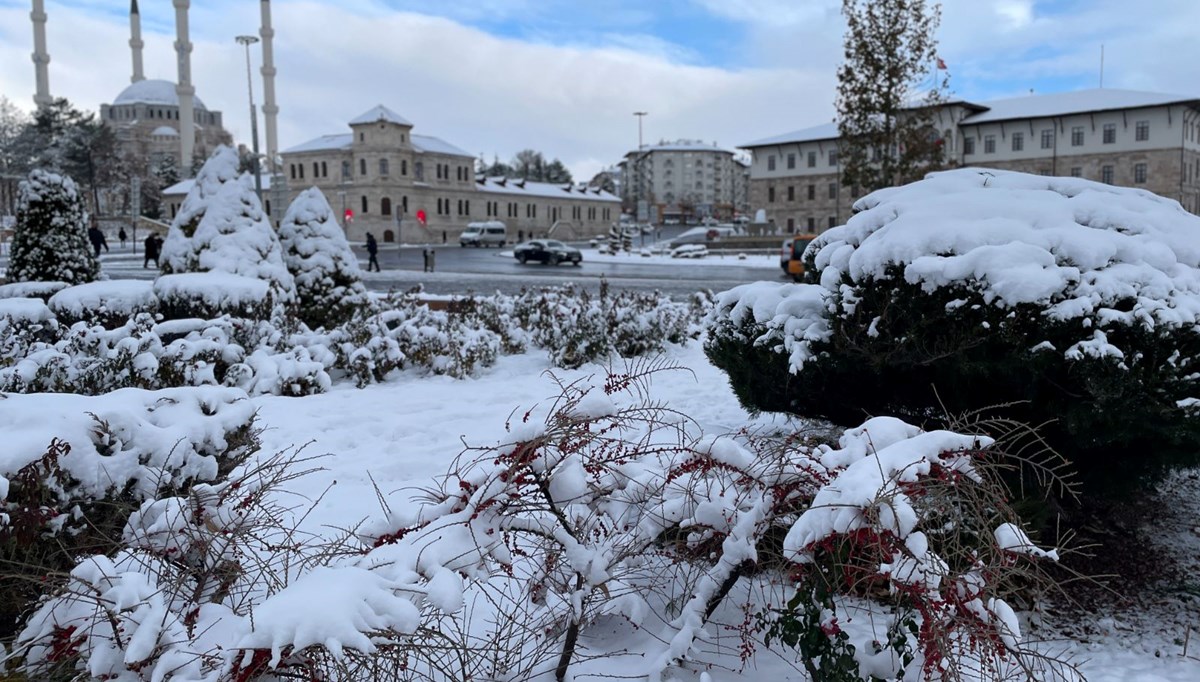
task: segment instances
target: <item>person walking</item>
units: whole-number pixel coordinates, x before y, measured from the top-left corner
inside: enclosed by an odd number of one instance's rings
[[[157,269],[159,266],[159,257],[161,249],[161,240],[152,232],[146,239],[144,243],[144,268],[148,267],[151,260]]]
[[[377,257],[378,249],[378,245],[375,238],[372,233],[366,233],[366,248],[369,255],[368,272],[370,272],[373,265],[376,272],[381,271]]]
[[[105,252],[110,251],[103,233],[94,223],[88,230],[88,237],[94,249],[94,256],[99,257],[102,247]]]
[[[123,228],[121,228],[118,234],[118,238],[120,242],[121,247],[124,248],[127,240],[127,234]]]

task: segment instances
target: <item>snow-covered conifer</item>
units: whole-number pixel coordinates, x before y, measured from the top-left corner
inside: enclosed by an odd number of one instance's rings
[[[322,192],[315,186],[300,193],[289,207],[280,225],[279,234],[285,265],[295,279],[299,318],[312,328],[335,325],[348,318],[352,311],[366,303],[366,291],[361,282],[361,272],[358,263],[332,210]]]
[[[193,185],[172,222],[166,239],[163,244],[160,258],[164,274],[191,272],[196,271],[195,252],[191,240],[203,217],[209,203],[223,184],[236,179],[238,175],[238,154],[230,146],[220,145],[196,175]]]
[[[192,272],[221,272],[267,281],[275,303],[291,303],[295,294],[294,280],[284,264],[279,240],[269,222],[255,193],[249,175],[221,183],[214,195],[207,198],[202,217],[189,241],[191,254],[188,258]]]
[[[69,177],[35,169],[20,185],[16,221],[7,276],[9,282],[34,281],[60,281],[72,284],[89,282],[98,278],[99,266],[91,250],[87,235],[87,215],[75,183]]]

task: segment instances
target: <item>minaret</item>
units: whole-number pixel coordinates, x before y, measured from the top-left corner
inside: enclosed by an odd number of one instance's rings
[[[179,102],[181,149],[181,157],[178,163],[181,178],[190,178],[192,174],[195,134],[194,105],[193,99],[195,90],[191,82],[190,57],[192,46],[189,39],[188,24],[188,12],[191,0],[172,0],[176,13],[176,24],[177,38],[175,44],[178,63],[178,81],[176,89]]]
[[[131,82],[134,83],[145,79],[143,68],[143,58],[142,51],[144,44],[141,38],[140,17],[137,0],[132,0],[130,14],[130,23],[131,37],[129,44],[132,54],[132,63],[133,69]]]
[[[33,23],[34,43],[34,52],[31,57],[35,65],[36,89],[34,101],[39,109],[48,106],[52,101],[49,89],[48,68],[50,57],[47,51],[45,25],[46,27],[47,16],[44,10],[44,0],[33,0],[31,18]]]
[[[261,0],[261,24],[260,33],[262,45],[262,62],[261,73],[263,78],[264,102],[262,109],[265,121],[267,166],[272,173],[276,172],[277,140],[277,114],[279,110],[275,97],[275,80],[276,71],[273,61],[273,42],[274,31],[271,24],[270,4],[269,0]]]

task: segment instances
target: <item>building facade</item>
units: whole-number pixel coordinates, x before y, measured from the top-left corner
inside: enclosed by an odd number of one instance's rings
[[[454,242],[469,222],[496,220],[505,222],[513,238],[550,235],[568,239],[605,234],[620,215],[619,198],[600,189],[581,185],[540,183],[514,179],[476,177],[474,156],[439,138],[412,133],[413,124],[382,104],[348,122],[350,133],[326,135],[283,151],[278,183],[286,183],[288,200],[307,187],[317,186],[342,218],[349,240],[362,240],[369,231],[383,242]]]
[[[113,129],[123,149],[158,163],[169,157],[180,167],[181,175],[191,175],[182,170],[191,168],[191,163],[180,158],[181,142],[180,106],[176,84],[166,80],[144,79],[129,85],[109,104],[101,104],[100,117],[103,123]],[[206,159],[218,145],[231,143],[232,138],[223,128],[222,112],[210,111],[198,97],[193,97],[193,161]]]
[[[745,177],[745,166],[733,151],[699,141],[679,140],[644,147],[627,153],[620,165],[623,181],[621,185],[622,201],[628,213],[636,214],[639,201],[647,202],[651,215],[644,218],[652,222],[673,218],[705,218],[730,219],[736,215],[744,214],[748,207],[747,185]]]
[[[1015,98],[979,103],[957,101],[944,104],[934,115],[948,167],[971,166],[1012,170],[1037,174],[1081,177],[1111,184],[1142,188],[1179,201],[1187,211],[1200,214],[1200,98],[1123,90],[1099,89]],[[765,209],[768,218],[784,232],[815,233],[845,222],[861,192],[841,184],[838,161],[839,132],[834,122],[742,145],[752,153],[750,177],[750,203],[753,209]]]

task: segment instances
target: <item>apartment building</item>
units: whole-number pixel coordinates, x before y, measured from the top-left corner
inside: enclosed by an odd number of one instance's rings
[[[1187,211],[1200,214],[1200,97],[1111,89],[1090,90],[1013,98],[978,103],[956,100],[942,105],[935,114],[934,126],[940,136],[948,166],[975,166],[1049,175],[1075,176],[1123,186],[1139,187],[1179,201]],[[839,137],[836,124],[829,123],[741,145],[752,153],[749,196],[752,209],[766,209],[768,219],[787,232],[816,233],[845,222],[861,192],[841,185],[838,161]]]
[[[711,217],[729,219],[748,210],[746,167],[733,151],[697,140],[676,140],[647,146],[628,152],[620,164],[622,181],[621,197],[627,211],[635,213],[639,201],[645,201],[653,213],[647,218],[655,222],[662,219]]]

